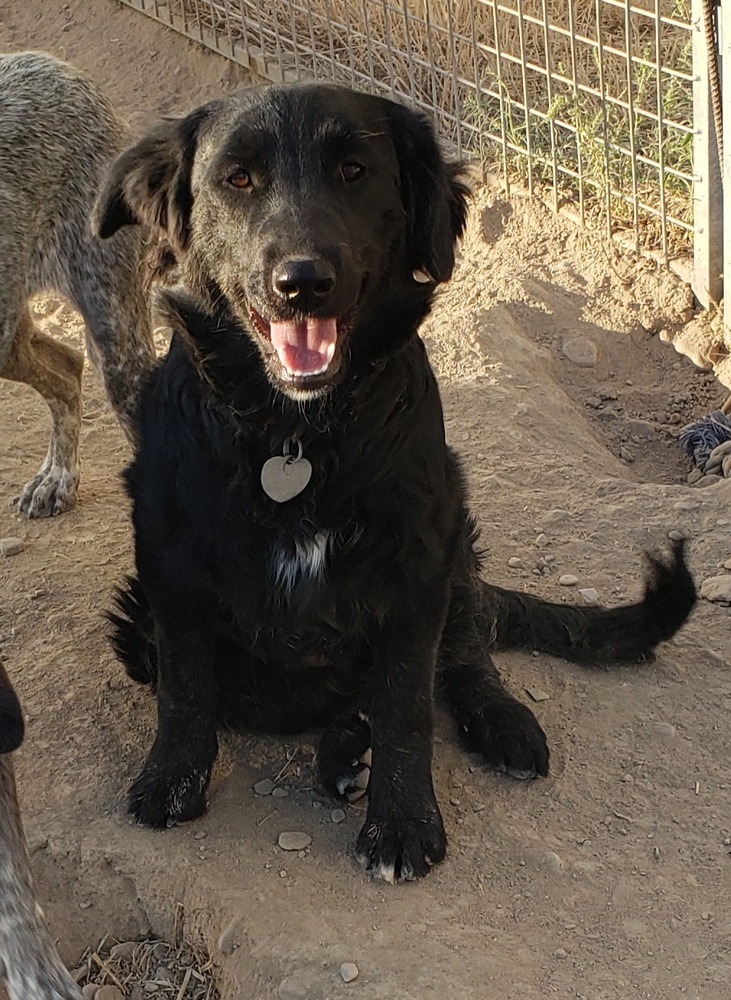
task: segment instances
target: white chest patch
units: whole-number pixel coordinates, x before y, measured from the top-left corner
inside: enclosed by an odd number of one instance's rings
[[[271,568],[274,585],[290,594],[299,583],[314,582],[324,571],[330,536],[329,532],[318,532],[313,538],[296,538],[294,553],[278,549],[273,550],[271,556]]]

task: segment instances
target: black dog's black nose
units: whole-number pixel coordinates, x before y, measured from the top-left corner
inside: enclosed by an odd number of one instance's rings
[[[312,259],[292,259],[284,261],[274,268],[272,278],[273,289],[276,295],[291,304],[305,307],[314,306],[332,291],[336,283],[334,267],[327,261],[321,258]]]

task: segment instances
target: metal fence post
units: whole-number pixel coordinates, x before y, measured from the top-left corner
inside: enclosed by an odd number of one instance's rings
[[[703,0],[692,0],[693,51],[694,159],[694,268],[693,291],[703,307],[719,302],[723,294],[724,256],[728,261],[728,253],[724,254],[723,211],[723,187],[719,161],[709,78],[708,42],[704,28]],[[731,0],[726,0],[724,8],[727,21],[731,12]]]

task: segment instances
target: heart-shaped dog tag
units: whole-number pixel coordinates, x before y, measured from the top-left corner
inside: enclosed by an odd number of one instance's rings
[[[312,472],[312,465],[306,458],[290,456],[276,456],[267,460],[264,464],[261,471],[261,484],[264,491],[273,501],[281,503],[288,501],[303,491],[309,483]]]

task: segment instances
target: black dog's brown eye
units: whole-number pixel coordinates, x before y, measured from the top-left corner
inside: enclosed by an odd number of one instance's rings
[[[351,182],[358,180],[365,172],[364,166],[354,161],[349,161],[341,165],[341,175],[344,181]]]
[[[252,180],[250,174],[244,170],[237,170],[227,177],[227,183],[231,186],[239,190],[244,190],[250,188],[252,185]]]

